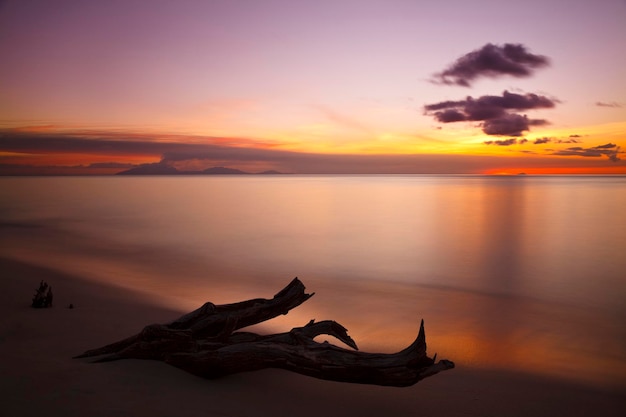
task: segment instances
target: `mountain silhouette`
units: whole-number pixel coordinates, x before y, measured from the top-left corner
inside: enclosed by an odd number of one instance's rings
[[[201,171],[202,174],[209,175],[249,175],[250,173],[242,171],[237,169],[222,167],[212,167]]]
[[[175,168],[161,163],[152,163],[150,164],[143,164],[133,168],[118,173],[115,175],[177,175],[182,173]]]
[[[238,169],[223,167],[213,167],[200,171],[182,171],[170,166],[159,162],[157,163],[143,164],[118,173],[115,175],[279,175],[283,173],[273,170],[271,170],[255,173],[246,172]]]

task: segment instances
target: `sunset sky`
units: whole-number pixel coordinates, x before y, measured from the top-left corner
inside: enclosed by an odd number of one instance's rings
[[[626,0],[429,1],[415,0],[179,0],[0,0],[0,174],[111,174],[142,164],[156,163],[190,171],[221,165],[253,172],[271,169],[295,173],[626,173]]]

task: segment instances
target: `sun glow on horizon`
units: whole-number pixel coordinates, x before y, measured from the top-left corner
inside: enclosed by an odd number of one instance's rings
[[[207,136],[201,134],[165,133],[154,130],[81,128],[77,126],[63,126],[48,124],[26,125],[3,130],[3,138],[13,144],[0,152],[0,163],[37,166],[88,167],[92,164],[104,164],[126,166],[167,161],[170,155],[176,155],[172,163],[177,166],[209,167],[215,164],[241,169],[255,167],[291,172],[299,172],[298,164],[285,168],[279,161],[302,158],[312,155],[319,160],[339,161],[343,158],[362,158],[373,166],[360,169],[356,172],[387,173],[436,172],[501,174],[506,175],[529,174],[626,174],[626,164],[621,160],[620,129],[626,127],[626,123],[614,123],[588,128],[552,130],[516,138],[500,138],[477,133],[469,129],[434,129],[428,132],[406,133],[397,131],[365,132],[352,132],[340,138],[326,135],[333,130],[320,126],[314,141],[310,138],[311,129],[301,138],[302,131],[291,134],[269,134],[258,138]],[[406,160],[394,168],[387,163],[385,168],[375,168],[376,161],[391,158],[416,158],[413,166]],[[484,168],[456,166],[449,160],[484,160]],[[424,168],[419,159],[444,157],[437,165]],[[319,169],[310,167],[314,172],[337,171],[327,164],[322,164]],[[223,156],[212,158],[218,148]],[[565,151],[570,152],[570,156],[557,156]],[[345,172],[349,168],[341,168],[338,172]],[[101,168],[93,173],[104,173]],[[610,161],[609,154],[613,155],[614,161]],[[29,140],[35,144],[29,148]]]

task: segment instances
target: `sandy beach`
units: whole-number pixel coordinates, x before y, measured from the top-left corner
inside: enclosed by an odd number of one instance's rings
[[[280,370],[267,370],[236,375],[217,380],[204,380],[159,362],[128,360],[93,365],[87,360],[71,359],[74,355],[136,333],[148,323],[165,323],[184,313],[157,307],[143,296],[121,289],[101,285],[50,270],[2,258],[0,264],[2,275],[0,282],[0,347],[0,389],[4,416],[164,416],[317,416],[321,415],[362,416],[621,416],[626,408],[626,394],[618,391],[605,391],[530,375],[465,368],[461,366],[429,378],[409,388],[394,388],[340,383],[318,380]],[[30,300],[41,278],[52,284],[55,296],[53,309],[30,309]],[[67,308],[71,302],[76,308]]]

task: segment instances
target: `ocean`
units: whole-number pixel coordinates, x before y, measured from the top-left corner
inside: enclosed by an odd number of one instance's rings
[[[0,256],[70,273],[84,279],[121,287],[143,294],[154,303],[186,312],[207,301],[226,303],[259,297],[270,298],[297,275],[315,296],[287,315],[258,326],[260,332],[283,332],[312,320],[332,319],[344,325],[362,350],[392,352],[406,347],[416,336],[421,318],[425,320],[429,354],[452,360],[459,366],[530,373],[604,387],[626,389],[626,176],[441,176],[407,175],[313,176],[279,175],[272,176],[0,177]]]

